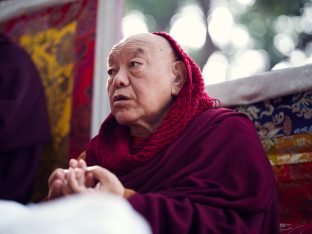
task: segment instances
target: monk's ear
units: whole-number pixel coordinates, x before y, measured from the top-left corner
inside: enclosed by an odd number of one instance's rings
[[[172,87],[172,94],[173,96],[177,96],[179,93],[181,89],[186,81],[187,77],[187,73],[186,68],[184,62],[180,61],[175,61],[173,64],[173,71],[175,76]]]

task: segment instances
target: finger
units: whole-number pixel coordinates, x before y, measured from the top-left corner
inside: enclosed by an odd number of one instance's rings
[[[78,180],[77,180],[75,171],[71,168],[69,168],[69,171],[67,179],[68,185],[68,186],[73,193],[78,193],[83,192],[85,187],[83,186],[85,185],[79,185]]]
[[[95,186],[95,190],[98,191],[102,190],[101,189],[101,186],[103,189],[103,185],[102,187],[100,183],[97,183]]]
[[[63,183],[62,190],[63,195],[68,195],[73,193],[69,187],[68,188],[68,183],[66,182],[67,183]]]
[[[102,183],[105,183],[107,181],[107,177],[109,177],[112,173],[107,170],[107,169],[97,166],[92,166],[87,168],[87,171],[93,174],[94,178]]]
[[[70,159],[69,163],[69,167],[73,168],[77,168],[78,166],[78,161],[75,159]]]
[[[63,195],[62,189],[63,183],[61,180],[55,180],[51,186],[49,190],[48,199],[52,199],[60,197]]]
[[[100,185],[100,190],[104,191],[108,191],[119,195],[122,196],[124,193],[124,188],[123,186],[117,177],[112,173],[106,169],[98,166],[93,166],[88,168],[88,172],[91,172],[95,178],[96,179],[98,180],[101,186]]]
[[[87,188],[94,187],[98,181],[96,180],[91,172],[87,171],[85,177],[86,175],[85,181],[86,179],[85,183]]]
[[[85,185],[85,173],[83,169],[79,168],[75,168],[74,170],[76,178],[77,181],[80,186]]]
[[[84,170],[87,170],[87,166],[85,160],[81,159],[78,161],[78,167]]]
[[[48,185],[50,186],[52,185],[54,181],[60,179],[58,180],[64,181],[65,179],[65,171],[63,169],[59,168],[55,170],[54,171],[51,175],[48,180]]]

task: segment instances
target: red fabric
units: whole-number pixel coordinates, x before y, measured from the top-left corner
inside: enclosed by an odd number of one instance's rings
[[[312,207],[309,203],[312,199],[312,185],[311,181],[312,175],[312,162],[307,162],[305,163],[299,163],[280,165],[273,166],[275,177],[277,182],[277,186],[279,198],[281,217],[281,222],[291,224],[298,224],[311,223],[312,219]]]
[[[280,227],[280,234],[311,234],[312,232],[312,225],[310,224],[290,223],[292,224],[281,224]]]
[[[107,118],[102,125],[99,133],[91,142],[88,147],[87,154],[87,163],[90,165],[97,163],[104,166],[108,169],[117,174],[123,174],[152,157],[158,152],[164,149],[178,137],[183,132],[189,121],[203,111],[215,106],[216,100],[211,98],[205,93],[204,86],[204,82],[199,68],[195,63],[168,34],[162,32],[154,33],[165,38],[170,42],[179,59],[185,63],[188,75],[187,80],[167,115],[155,133],[145,139],[139,144],[132,146],[130,132],[127,126],[120,126],[112,115]]]
[[[78,26],[75,38],[75,54],[76,58],[75,69],[75,80],[73,94],[73,99],[71,124],[69,140],[69,159],[80,154],[86,147],[90,139],[92,104],[92,96],[93,90],[92,88],[93,82],[95,51],[96,20],[97,14],[97,0],[84,0],[81,7],[84,11],[77,18]]]
[[[154,234],[167,233],[178,234],[199,233],[277,233],[279,227],[278,206],[276,196],[276,189],[272,170],[253,125],[245,115],[229,110],[221,108],[214,108],[216,101],[208,97],[204,90],[204,83],[199,68],[183,51],[171,37],[163,33],[157,33],[169,41],[176,52],[178,58],[185,63],[188,74],[188,78],[167,115],[155,133],[133,146],[129,128],[118,124],[113,116],[109,115],[102,125],[99,133],[90,143],[87,150],[86,159],[88,165],[97,164],[114,172],[126,188],[132,189],[137,192],[129,198],[130,204],[147,219],[151,226]]]
[[[147,219],[151,226],[154,234],[205,234],[209,233],[240,234],[244,233],[253,234],[277,234],[279,226],[278,213],[279,213],[273,174],[271,167],[253,126],[246,116],[226,109],[218,108],[204,111],[192,120],[181,135],[171,144],[142,165],[123,176],[119,177],[124,186],[138,192],[129,198],[130,204],[142,215]]]

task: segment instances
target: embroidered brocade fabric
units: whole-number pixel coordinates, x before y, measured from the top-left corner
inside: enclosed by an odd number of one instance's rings
[[[277,185],[280,207],[281,223],[289,224],[293,223],[298,224],[312,223],[312,149],[312,90],[269,100],[248,105],[231,107],[234,109],[246,113],[253,122],[264,147],[267,153],[274,172]]]

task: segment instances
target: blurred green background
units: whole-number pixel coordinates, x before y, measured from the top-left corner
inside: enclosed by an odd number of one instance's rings
[[[125,0],[125,15],[122,22],[123,35],[127,36],[135,33],[149,31],[165,31],[171,34],[195,60],[203,70],[206,85],[247,76],[266,71],[304,65],[312,62],[312,0],[169,0]]]
[[[200,66],[204,75],[206,85],[248,76],[267,71],[297,66],[301,66],[312,63],[312,0],[124,0],[124,14],[122,22],[122,32],[125,37],[139,32],[164,31],[170,33],[182,46]]]

